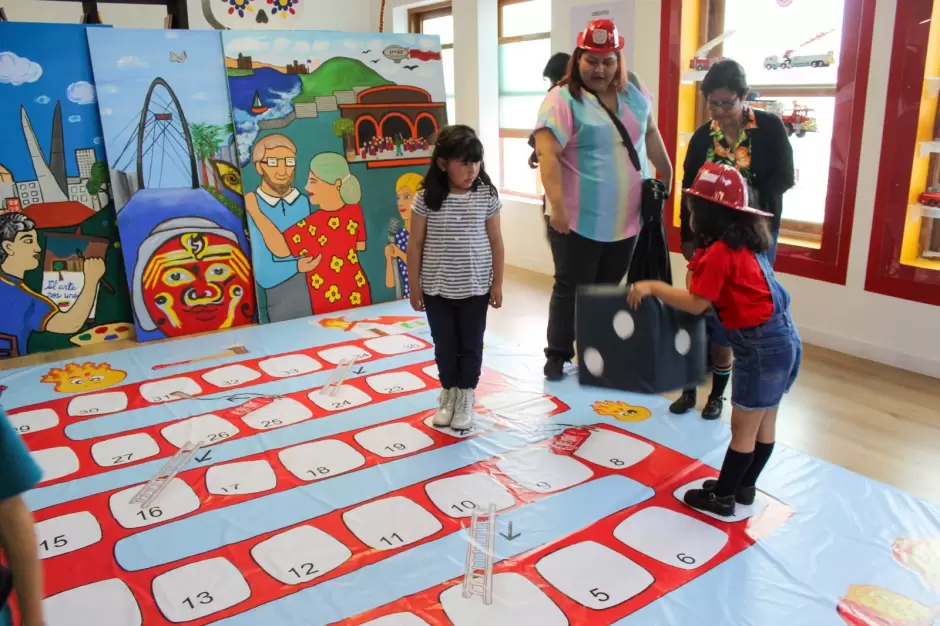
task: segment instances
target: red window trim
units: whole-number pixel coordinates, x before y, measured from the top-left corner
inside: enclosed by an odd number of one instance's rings
[[[940,305],[940,271],[900,264],[902,241],[909,200],[909,186],[916,148],[924,72],[933,2],[912,2],[898,1],[892,47],[882,145],[865,287],[867,291],[933,305]]]
[[[780,243],[775,268],[781,272],[844,285],[846,281],[850,243],[854,216],[862,133],[869,74],[875,6],[875,0],[846,0],[843,21],[843,37],[840,54],[830,169],[821,248],[814,249]],[[659,125],[670,157],[675,163],[677,142],[678,94],[681,66],[685,63],[680,57],[681,0],[663,0],[661,12],[660,86]],[[673,203],[668,203],[664,213],[671,251],[679,252],[680,234],[672,219]]]

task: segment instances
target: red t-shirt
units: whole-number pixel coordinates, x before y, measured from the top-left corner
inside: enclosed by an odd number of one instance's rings
[[[722,323],[726,328],[735,329],[754,327],[766,322],[772,316],[774,308],[772,296],[769,287],[754,253],[744,248],[736,250],[729,248],[724,242],[720,241],[696,252],[688,266],[692,273],[690,292],[711,301]]]

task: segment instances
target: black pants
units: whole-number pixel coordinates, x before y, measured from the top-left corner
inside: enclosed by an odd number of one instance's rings
[[[445,389],[475,389],[479,381],[481,372],[483,344],[489,300],[489,294],[457,300],[423,294],[425,309],[435,347],[435,355],[441,386]]]
[[[551,227],[546,216],[546,223],[554,264],[554,283],[550,304],[547,337],[548,346],[545,351],[546,357],[555,356],[570,361],[574,356],[575,326],[575,300],[577,288],[582,285],[597,284],[619,284],[626,274],[632,258],[636,237],[614,242],[601,242],[589,239],[572,231],[567,234],[560,233]]]

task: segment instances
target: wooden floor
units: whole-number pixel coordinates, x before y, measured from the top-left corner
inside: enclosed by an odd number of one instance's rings
[[[817,457],[940,504],[940,381],[812,346],[806,346],[800,379],[781,407],[778,422],[778,441]],[[514,268],[507,268],[503,309],[491,313],[489,327],[495,334],[519,343],[534,355],[539,356],[543,347],[551,281],[549,277]],[[29,356],[0,363],[0,370],[87,356],[135,346],[132,340],[105,345]],[[707,389],[698,395],[703,403]],[[724,420],[730,415],[730,408],[726,407]]]

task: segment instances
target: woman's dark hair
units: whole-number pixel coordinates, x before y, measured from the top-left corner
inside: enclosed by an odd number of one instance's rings
[[[731,249],[746,248],[755,253],[765,252],[773,246],[773,239],[770,229],[769,218],[755,214],[735,210],[696,196],[688,195],[691,204],[693,229],[700,245],[707,246],[721,240]]]
[[[748,86],[744,69],[740,64],[733,60],[728,59],[720,61],[711,66],[701,83],[701,92],[707,97],[713,92],[719,89],[725,89],[734,93],[744,101],[750,90]]]
[[[548,61],[543,72],[543,76],[551,81],[553,87],[560,82],[566,75],[568,71],[568,66],[572,55],[562,52],[554,54]]]
[[[586,51],[578,47],[572,55],[568,67],[567,74],[559,84],[563,86],[567,85],[572,96],[579,102],[581,102],[582,89],[585,89],[584,84],[581,77],[579,65],[581,58]],[[618,93],[625,88],[627,81],[627,73],[625,59],[622,51],[616,52],[618,64],[617,71],[611,84]]]
[[[446,170],[441,168],[438,162],[441,159],[448,161],[455,159],[464,162],[481,163],[479,175],[472,185],[471,190],[476,191],[481,183],[489,189],[491,195],[499,195],[485,169],[483,162],[483,146],[473,129],[465,125],[454,125],[443,128],[437,137],[429,168],[421,187],[424,191],[425,204],[431,211],[439,211],[450,192],[450,184]]]

